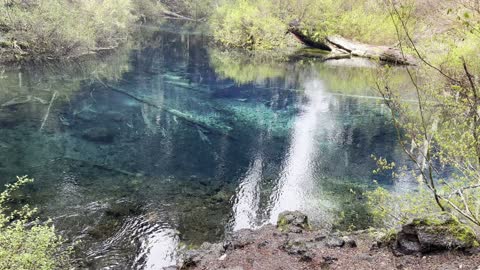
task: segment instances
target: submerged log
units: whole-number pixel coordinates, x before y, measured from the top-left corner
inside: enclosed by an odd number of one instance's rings
[[[58,93],[58,91],[55,91],[53,94],[50,102],[45,115],[43,119],[39,130],[41,131],[43,129],[48,118],[51,110],[51,108],[55,100]]]
[[[360,43],[338,36],[330,36],[322,40],[318,41],[307,34],[299,28],[299,23],[295,21],[290,24],[289,31],[291,33],[301,42],[307,46],[320,49],[331,52],[331,56],[327,56],[327,60],[342,58],[349,58],[345,55],[350,55],[354,57],[360,57],[377,60],[400,65],[415,65],[416,61],[412,56],[404,55],[399,49],[387,46],[379,46]]]
[[[163,111],[176,117],[196,127],[200,127],[210,132],[225,136],[229,138],[234,139],[234,137],[229,133],[232,129],[230,126],[216,125],[212,123],[207,123],[203,121],[196,119],[192,114],[182,112],[172,108],[162,105],[158,105],[147,100],[143,98],[135,96],[128,91],[108,84],[100,80],[98,80],[105,88],[119,93],[127,96],[139,102]]]
[[[33,97],[30,95],[29,95],[25,97],[16,97],[2,104],[1,107],[8,107],[15,106],[23,104],[28,103],[33,100]]]
[[[96,163],[86,160],[68,156],[65,156],[59,159],[69,160],[72,161],[86,164],[92,167],[96,167],[105,170],[128,176],[135,177],[140,177],[144,176],[144,174],[139,172],[139,173],[130,172],[122,169],[112,167],[105,164]]]

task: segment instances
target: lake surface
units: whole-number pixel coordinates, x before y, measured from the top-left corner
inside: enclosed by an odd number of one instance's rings
[[[56,227],[76,248],[76,264],[79,268],[102,269],[160,269],[175,263],[178,248],[187,245],[198,245],[205,241],[219,241],[229,232],[244,228],[254,228],[276,220],[277,215],[284,210],[300,210],[308,214],[314,225],[331,229],[366,228],[370,223],[362,192],[372,187],[374,178],[388,188],[404,188],[405,183],[393,183],[388,174],[374,175],[375,163],[370,156],[374,154],[401,163],[404,159],[386,108],[370,86],[374,69],[369,61],[356,61],[359,66],[351,67],[344,61],[323,62],[319,59],[295,57],[280,63],[257,56],[246,56],[238,52],[224,52],[207,45],[209,38],[192,31],[146,29],[147,35],[133,47],[99,59],[27,67],[0,74],[0,184],[11,182],[18,175],[28,175],[36,179],[15,199],[19,203],[29,203],[39,208],[41,218],[51,217]]]

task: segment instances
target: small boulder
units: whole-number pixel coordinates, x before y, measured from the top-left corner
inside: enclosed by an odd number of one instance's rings
[[[330,256],[323,256],[322,258],[325,263],[329,265],[329,264],[333,264],[336,261],[338,261],[338,258]]]
[[[325,246],[329,247],[330,248],[342,247],[345,246],[345,240],[341,239],[343,238],[335,237],[328,237],[325,242]]]
[[[93,127],[95,128],[90,128],[83,131],[82,136],[85,139],[90,141],[107,143],[112,142],[114,137],[114,133],[108,129],[103,127]]]
[[[220,243],[213,243],[205,242],[200,246],[199,250],[204,251],[202,252],[209,255],[213,255],[214,257],[218,257],[224,254],[224,250],[225,251],[222,244]]]
[[[219,257],[223,255],[224,251],[222,244],[215,244],[204,242],[198,249],[192,250],[187,250],[181,253],[179,264],[179,268],[181,269],[185,268],[198,266],[203,260],[207,260]]]
[[[315,256],[316,255],[312,252],[310,251],[306,251],[308,252],[303,253],[300,258],[300,261],[305,262],[309,262],[313,261],[313,260]]]
[[[303,231],[312,229],[308,221],[308,217],[304,214],[298,211],[286,211],[279,214],[277,221],[277,228],[282,232],[302,233]]]
[[[265,240],[266,241],[263,241],[257,244],[257,248],[260,249],[267,247],[269,245],[269,241]]]
[[[474,231],[468,226],[460,222],[457,218],[450,214],[446,213],[441,213],[422,218],[416,218],[403,225],[401,229],[397,234],[396,240],[393,244],[393,248],[396,254],[414,254],[427,253],[435,251],[458,250],[463,250],[470,249],[479,245]]]
[[[227,237],[225,241],[223,246],[225,250],[240,249],[255,242],[255,238],[254,231],[249,229],[242,229],[240,230],[235,232],[230,236]]]
[[[342,240],[344,240],[345,246],[350,248],[354,248],[357,247],[357,244],[355,240],[347,236],[343,237]]]
[[[308,250],[307,242],[302,239],[295,239],[293,240],[289,240],[284,243],[282,247],[282,249],[286,251],[288,254],[293,255],[301,255],[305,254]]]
[[[203,257],[202,253],[200,251],[196,250],[190,250],[184,253],[184,257],[182,263],[182,268],[185,267],[193,267],[198,265],[201,261]]]

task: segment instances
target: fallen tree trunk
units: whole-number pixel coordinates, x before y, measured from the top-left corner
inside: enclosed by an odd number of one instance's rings
[[[342,37],[336,36],[326,38],[327,42],[340,49],[345,51],[349,53],[353,56],[362,57],[403,65],[415,65],[415,60],[412,56],[404,55],[399,49],[387,46],[379,46],[364,44],[352,41]]]
[[[163,10],[162,12],[165,17],[170,18],[180,19],[185,20],[192,21],[196,21],[196,20],[182,15],[168,10]]]
[[[293,23],[292,23],[289,30],[295,37],[307,46],[331,52],[327,59],[336,59],[345,57],[346,54],[356,57],[360,57],[383,61],[385,62],[402,65],[415,65],[416,61],[413,57],[403,54],[399,49],[387,46],[382,46],[370,45],[357,42],[338,36],[330,36],[320,41],[318,41],[306,34]]]
[[[105,164],[96,163],[83,159],[74,158],[74,157],[65,156],[57,159],[62,160],[68,160],[76,162],[84,163],[88,165],[93,167],[97,167],[101,169],[114,172],[128,176],[137,177],[141,177],[145,175],[141,173],[136,173],[130,172],[125,170],[112,167],[109,166]]]
[[[206,130],[217,134],[226,136],[232,139],[235,139],[235,137],[229,133],[233,129],[229,126],[217,125],[205,123],[206,122],[196,119],[192,114],[182,112],[172,108],[162,105],[158,105],[147,100],[143,98],[135,96],[128,91],[117,87],[115,87],[103,82],[102,80],[98,79],[98,82],[102,85],[107,89],[114,91],[127,96],[139,102],[163,111],[176,117],[194,126],[200,127]]]
[[[293,26],[289,27],[289,32],[293,34],[296,38],[306,45],[310,47],[316,48],[327,51],[333,51],[332,47],[327,44],[323,42],[318,42],[308,35],[304,34],[302,30],[297,27]]]

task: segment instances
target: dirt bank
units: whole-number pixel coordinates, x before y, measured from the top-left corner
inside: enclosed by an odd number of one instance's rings
[[[240,230],[229,237],[222,243],[213,244],[205,243],[198,249],[187,251],[180,267],[184,269],[209,269],[249,270],[312,269],[441,269],[480,269],[480,256],[474,249],[459,251],[461,250],[439,251],[435,253],[408,255],[401,255],[396,252],[392,252],[391,246],[379,244],[368,232],[360,232],[347,234],[329,233],[319,230],[311,230],[307,228],[287,229],[269,225],[257,230]]]

